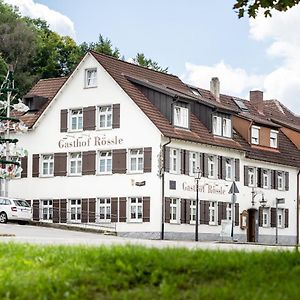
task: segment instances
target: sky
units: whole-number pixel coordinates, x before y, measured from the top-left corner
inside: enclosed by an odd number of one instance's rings
[[[77,43],[88,42],[96,42],[100,33],[109,38],[112,42],[128,60],[141,52],[146,56],[156,61],[163,67],[169,67],[169,73],[177,75],[184,81],[199,87],[208,89],[211,77],[219,77],[221,85],[221,93],[249,99],[249,90],[263,90],[265,99],[278,99],[295,113],[300,114],[300,38],[298,33],[300,26],[300,4],[284,13],[273,12],[273,18],[265,18],[260,14],[255,20],[246,18],[238,19],[237,15],[232,9],[235,0],[163,0],[153,0],[149,1],[135,0],[116,0],[112,1],[90,0],[4,0],[4,2],[18,6],[21,14],[36,18],[40,17],[48,22],[51,29],[62,35],[70,35]]]

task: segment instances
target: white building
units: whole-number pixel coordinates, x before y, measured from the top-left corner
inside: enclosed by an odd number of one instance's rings
[[[296,240],[296,211],[299,185],[300,153],[297,147],[281,130],[281,125],[271,120],[263,110],[265,104],[259,91],[251,92],[250,101],[220,95],[219,83],[216,78],[212,80],[211,92],[184,84],[178,77],[154,71],[90,51],[83,59],[72,74],[67,78],[40,80],[23,99],[31,110],[19,117],[31,128],[27,134],[18,136],[19,144],[29,151],[28,158],[22,160],[22,178],[10,182],[9,192],[11,196],[23,197],[33,204],[34,220],[65,223],[96,224],[114,228],[118,235],[161,239],[193,239],[195,234],[196,191],[194,174],[195,168],[200,167],[202,174],[199,184],[199,240],[221,240],[220,233],[234,219],[234,238],[242,241],[275,242],[276,222],[279,243],[293,244]],[[228,192],[234,181],[239,191],[234,205]],[[276,209],[276,201],[279,197],[283,203]]]

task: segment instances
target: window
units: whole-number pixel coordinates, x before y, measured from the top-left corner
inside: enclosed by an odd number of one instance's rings
[[[211,201],[210,203],[209,201],[209,225],[216,225],[217,218],[215,217],[217,216],[216,207],[217,205],[215,201]]]
[[[283,190],[283,172],[279,171],[277,173],[277,184],[278,190]]]
[[[284,219],[283,209],[278,209],[277,212],[277,221],[278,227],[282,228],[283,226],[284,228],[284,221],[283,217]]]
[[[129,152],[129,168],[130,172],[143,172],[143,160],[144,162],[143,155],[143,149],[130,149]]]
[[[231,138],[232,134],[232,129],[231,120],[230,118],[225,116],[226,115],[214,115],[212,120],[213,126],[213,134],[225,137],[227,137]]]
[[[99,200],[98,198],[99,216],[99,221],[102,222],[110,222],[111,220],[111,202],[110,198],[100,198]]]
[[[69,200],[70,212],[70,220],[73,221],[77,221],[81,220],[81,200],[79,199],[71,199],[73,200]]]
[[[222,118],[219,116],[213,116],[213,134],[222,136]]]
[[[41,155],[41,162],[42,172],[42,176],[53,176],[54,165],[54,161],[53,154],[48,154],[50,155]]]
[[[269,174],[268,170],[264,170],[262,171],[263,181],[263,188],[269,188]]]
[[[53,205],[52,200],[44,200],[40,201],[42,202],[42,212],[43,220],[52,220],[53,218]]]
[[[229,137],[229,139],[232,135],[231,130],[232,130],[231,125],[231,119],[223,117],[223,136],[225,137]]]
[[[173,109],[174,117],[174,126],[177,126],[187,128],[189,127],[189,112],[188,108],[178,106],[174,106],[174,111]]]
[[[143,205],[142,198],[130,198],[129,205],[129,211],[130,221],[133,221],[142,222],[143,212]]]
[[[231,203],[227,203],[226,208],[226,219],[229,221],[233,220],[232,219],[232,205]]]
[[[180,153],[178,149],[171,149],[170,152],[170,172],[173,173],[178,174],[180,169],[179,154]]]
[[[255,168],[251,167],[249,167],[248,170],[248,185],[252,187],[256,186],[255,185]]]
[[[191,224],[195,223],[196,219],[196,200],[191,200],[190,205],[190,222]]]
[[[99,154],[98,158],[99,160],[99,165],[98,173],[105,174],[111,174],[112,170],[112,152],[110,151],[100,151]]]
[[[179,209],[178,207],[179,203],[179,199],[173,198],[174,199],[170,199],[170,222],[173,223],[178,223],[179,221],[179,215],[178,213]]]
[[[232,180],[233,178],[233,160],[229,158],[225,158],[225,179],[228,180]]]
[[[190,171],[190,176],[194,176],[196,170],[200,167],[199,162],[199,154],[196,152],[189,152],[189,157],[190,163],[189,161]]]
[[[251,143],[254,144],[258,145],[259,143],[259,133],[260,127],[254,126],[252,126],[251,129]]]
[[[71,131],[78,131],[83,129],[83,116],[82,109],[74,109],[70,110],[70,117]]]
[[[110,106],[100,106],[102,107],[98,107],[98,128],[101,129],[108,129],[112,128],[112,107]]]
[[[70,153],[69,156],[69,175],[81,175],[82,169],[82,157],[81,153]]]
[[[270,132],[270,147],[275,148],[277,148],[278,144],[278,131],[272,130]]]
[[[262,219],[262,226],[265,227],[269,227],[269,215],[270,213],[268,208],[263,208]]]
[[[208,178],[215,178],[215,156],[211,155],[209,156],[208,157]]]
[[[85,88],[86,87],[96,87],[97,85],[97,69],[87,69],[85,74],[86,76]]]

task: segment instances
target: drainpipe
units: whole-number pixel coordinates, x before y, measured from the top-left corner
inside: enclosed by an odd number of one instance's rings
[[[162,145],[163,164],[162,171],[161,179],[162,189],[162,214],[161,231],[161,240],[164,240],[164,231],[165,213],[165,163],[166,159],[165,154],[166,151],[165,150],[167,145],[171,143],[171,138],[169,138],[169,141]]]
[[[297,204],[296,217],[297,218],[296,222],[297,226],[296,231],[296,250],[298,253],[299,239],[299,201],[300,203],[299,194],[300,189],[299,184],[300,175],[300,171],[299,169],[297,176],[297,202],[296,200]]]

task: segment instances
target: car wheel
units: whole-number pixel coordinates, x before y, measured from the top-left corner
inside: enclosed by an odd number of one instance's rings
[[[7,223],[7,219],[8,221],[7,216],[5,212],[1,212],[0,215],[0,223]]]

